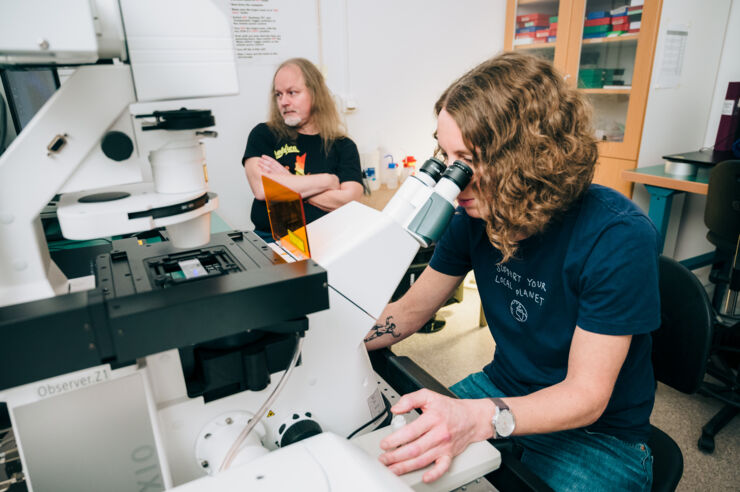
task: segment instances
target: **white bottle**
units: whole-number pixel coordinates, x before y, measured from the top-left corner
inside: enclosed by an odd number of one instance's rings
[[[386,186],[390,189],[395,189],[398,185],[399,178],[398,171],[399,171],[398,164],[394,162],[391,162],[387,164],[386,182]]]

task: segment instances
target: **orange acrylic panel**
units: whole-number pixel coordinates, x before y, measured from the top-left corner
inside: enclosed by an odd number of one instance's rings
[[[263,175],[262,180],[270,225],[273,238],[281,246],[298,260],[310,258],[310,251],[307,234],[303,201],[300,194]]]

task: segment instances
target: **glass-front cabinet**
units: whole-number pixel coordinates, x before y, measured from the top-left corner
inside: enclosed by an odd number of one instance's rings
[[[595,135],[600,142],[599,148],[600,158],[595,181],[614,187],[630,197],[632,187],[620,178],[621,170],[636,167],[655,47],[662,0],[508,0],[505,45],[506,50],[523,50],[551,61],[564,73],[564,77],[583,92],[593,104]]]
[[[565,64],[567,47],[567,25],[570,19],[568,2],[556,0],[525,1],[521,0],[508,7],[511,12],[507,15],[506,34],[507,49],[526,50],[531,53],[553,62],[556,66],[563,68]]]

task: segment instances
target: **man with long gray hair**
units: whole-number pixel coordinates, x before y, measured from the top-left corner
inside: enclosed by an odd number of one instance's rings
[[[320,71],[308,59],[294,58],[282,63],[276,71],[272,86],[269,120],[256,126],[249,135],[242,163],[249,183],[255,198],[252,205],[251,217],[256,233],[268,241],[272,241],[262,181],[263,175],[301,194],[303,200],[307,224],[362,195],[362,179],[359,154],[355,143],[347,137],[329,90]]]

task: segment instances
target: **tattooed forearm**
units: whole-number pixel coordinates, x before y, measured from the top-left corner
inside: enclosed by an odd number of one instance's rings
[[[393,316],[388,316],[385,321],[385,325],[377,324],[371,328],[370,334],[364,339],[364,342],[368,342],[383,335],[390,334],[393,338],[397,338],[401,336],[401,334],[396,332],[396,325],[393,321]]]

